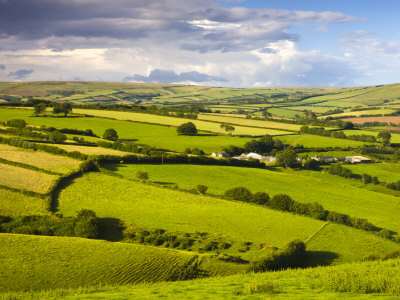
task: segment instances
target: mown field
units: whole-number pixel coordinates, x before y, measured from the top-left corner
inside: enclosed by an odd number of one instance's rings
[[[64,237],[49,237],[6,234],[2,233],[0,237],[1,268],[0,273],[0,292],[11,291],[38,290],[96,285],[103,284],[120,284],[176,280],[183,276],[197,259],[193,254],[172,250],[126,243],[122,243]]]
[[[1,188],[0,191],[0,215],[6,216],[33,215],[40,215],[49,213],[45,209],[45,205],[44,200],[39,198],[25,195],[21,193],[16,192]]]
[[[27,169],[23,168],[0,163],[0,185],[2,185],[10,187],[34,192],[38,193],[43,194],[47,193],[50,188],[54,183],[58,176],[48,174]]]
[[[222,195],[229,188],[241,186],[248,187],[252,192],[264,191],[272,196],[278,194],[287,194],[297,201],[302,202],[317,202],[321,204],[327,209],[332,210],[362,218],[366,218],[374,224],[400,233],[400,224],[397,220],[397,216],[400,212],[399,202],[397,197],[392,196],[372,191],[373,185],[365,185],[361,182],[340,177],[321,172],[311,171],[298,171],[279,169],[275,171],[234,167],[182,165],[115,165],[108,168],[113,169],[125,176],[134,178],[136,170],[148,171],[150,181],[169,184],[176,184],[184,188],[194,188],[198,183],[209,187],[209,193]]]
[[[340,139],[328,137],[313,135],[301,134],[303,135],[290,135],[279,137],[282,141],[293,146],[299,145],[303,145],[305,147],[317,148],[320,147],[331,147],[333,148],[338,147],[342,148],[353,147],[358,147],[369,143],[360,142],[347,139]],[[353,134],[357,134],[355,130]]]
[[[153,147],[183,152],[187,148],[199,148],[209,153],[216,151],[221,151],[224,146],[232,145],[242,146],[251,138],[244,138],[228,136],[222,136],[203,134],[196,136],[187,136],[177,135],[176,128],[172,127],[116,120],[90,117],[71,117],[67,118],[43,117],[32,117],[32,111],[21,109],[8,109],[0,108],[0,120],[6,121],[12,119],[25,119],[28,124],[39,126],[43,125],[60,129],[65,128],[71,128],[83,130],[92,129],[95,134],[102,136],[105,130],[109,128],[114,128],[118,133],[120,139],[135,141],[140,144],[145,144]]]
[[[400,269],[400,260],[394,260],[344,264],[339,266],[322,267],[300,270],[289,270],[256,274],[236,275],[218,278],[210,278],[192,281],[168,282],[149,284],[118,286],[105,286],[51,291],[39,293],[13,293],[5,295],[14,299],[58,299],[62,298],[73,299],[153,299],[157,298],[170,299],[278,299],[312,299],[316,300],[357,299],[398,299],[400,287],[398,276]]]
[[[0,158],[5,159],[9,161],[20,163],[26,163],[33,166],[50,171],[64,174],[76,170],[82,162],[71,158],[53,155],[44,152],[29,150],[24,149],[1,144],[0,147]]]

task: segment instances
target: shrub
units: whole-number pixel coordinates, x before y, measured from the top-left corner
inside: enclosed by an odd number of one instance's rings
[[[232,188],[227,190],[224,195],[226,197],[225,198],[233,200],[248,202],[251,202],[253,198],[253,196],[250,190],[244,187],[235,187],[237,188]]]
[[[304,169],[313,170],[320,170],[320,162],[314,159],[310,159],[310,158],[308,159],[304,162],[303,167]]]
[[[25,120],[21,119],[11,119],[6,122],[6,125],[9,127],[22,128],[26,127],[27,124],[26,124]]]
[[[177,127],[177,131],[178,135],[196,135],[197,133],[197,129],[195,125],[191,122],[187,122]]]
[[[293,208],[294,201],[290,196],[283,194],[277,194],[279,195],[275,195],[269,202],[269,206],[271,206],[271,208],[284,211],[292,211],[292,206]]]
[[[391,234],[388,230],[384,229],[380,231],[379,230],[378,235],[384,238],[389,239],[393,236]]]
[[[136,175],[137,179],[141,182],[144,182],[149,179],[148,173],[143,171],[136,171]]]
[[[373,261],[381,259],[381,257],[376,253],[369,253],[365,255],[362,259],[362,261]]]
[[[364,184],[368,184],[373,182],[372,176],[368,174],[363,174],[362,176]]]
[[[267,204],[270,198],[268,194],[264,192],[256,192],[253,196],[252,202],[262,205]]]
[[[206,193],[208,189],[208,187],[204,185],[197,185],[196,190],[201,194],[206,194]]]
[[[99,226],[98,221],[96,215],[92,210],[83,209],[78,212],[76,221],[75,222],[74,227],[74,231],[75,235],[79,237],[90,238],[96,238],[99,234]]]
[[[49,140],[53,142],[54,143],[63,143],[68,138],[64,134],[56,130],[54,131],[52,131],[49,135]]]
[[[307,215],[313,218],[320,220],[325,220],[328,212],[323,208],[323,206],[316,202],[310,204],[308,204]]]

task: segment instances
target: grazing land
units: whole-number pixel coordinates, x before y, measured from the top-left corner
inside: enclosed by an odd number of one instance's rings
[[[48,213],[45,209],[45,205],[44,200],[33,196],[28,196],[18,192],[5,189],[1,187],[0,192],[0,215],[7,216],[35,215],[39,215],[48,214]]]

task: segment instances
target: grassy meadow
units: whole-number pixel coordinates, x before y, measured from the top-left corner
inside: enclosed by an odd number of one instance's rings
[[[45,209],[45,205],[44,200],[36,197],[24,195],[24,194],[2,188],[0,188],[0,215],[7,216],[34,215],[41,215],[49,213]]]
[[[290,135],[279,137],[282,141],[293,146],[299,145],[303,145],[305,147],[315,148],[322,147],[334,147],[332,148],[339,147],[343,148],[352,147],[358,147],[363,145],[367,143],[346,139],[342,139],[313,135],[303,134],[301,135]]]
[[[272,196],[278,194],[287,194],[297,201],[302,202],[318,202],[327,209],[332,210],[362,218],[366,218],[377,226],[400,232],[400,225],[396,217],[400,212],[399,200],[395,197],[369,190],[368,186],[357,180],[351,180],[322,172],[310,171],[298,171],[279,169],[275,171],[260,169],[252,169],[236,167],[184,165],[110,165],[108,169],[115,170],[120,174],[134,179],[136,170],[148,171],[150,181],[172,185],[176,184],[180,187],[189,189],[201,184],[208,186],[208,193],[222,195],[227,189],[240,186],[246,187],[253,192],[264,191]]]

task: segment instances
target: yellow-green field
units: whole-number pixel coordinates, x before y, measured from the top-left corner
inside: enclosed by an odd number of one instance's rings
[[[113,111],[93,110],[83,109],[74,109],[75,113],[111,118],[119,120],[125,120],[159,124],[173,126],[178,126],[182,124],[187,122],[191,122],[195,124],[198,130],[200,130],[218,133],[224,133],[224,130],[220,128],[220,124],[213,122],[207,122],[199,120],[194,120],[162,116],[158,115],[138,113],[125,112]],[[278,130],[266,129],[253,127],[235,126],[235,131],[231,134],[236,135],[242,135],[259,136],[268,134],[271,135],[278,135],[287,134],[287,132]]]
[[[47,193],[49,189],[53,184],[57,178],[57,176],[52,175],[18,167],[2,164],[0,164],[0,185],[3,185],[23,190],[31,191],[43,194]]]
[[[45,205],[44,200],[36,197],[29,196],[16,192],[0,188],[0,215],[8,216],[31,215],[38,215],[47,214],[47,211],[45,209]]]
[[[53,155],[43,152],[39,151],[27,150],[20,148],[10,146],[6,145],[0,144],[0,158],[15,162],[21,163],[25,163],[36,167],[55,172],[62,173],[67,173],[75,170],[79,168],[81,161],[66,157]]]
[[[68,145],[56,144],[57,147],[65,150],[69,152],[77,151],[88,155],[109,155],[122,156],[129,155],[130,153],[117,150],[99,147],[86,146],[74,145]]]

